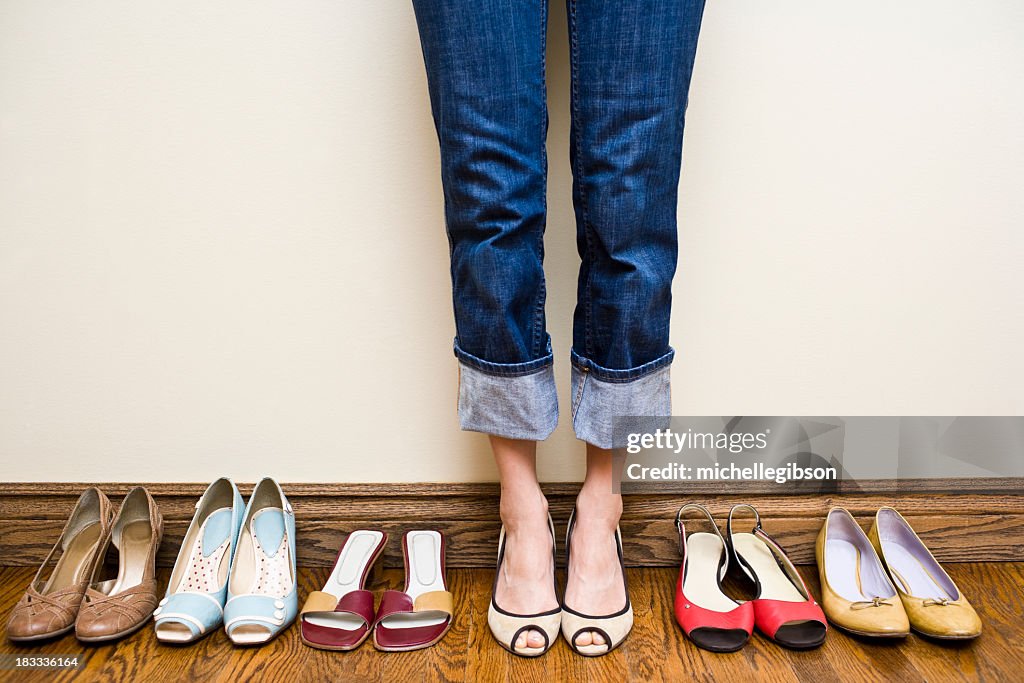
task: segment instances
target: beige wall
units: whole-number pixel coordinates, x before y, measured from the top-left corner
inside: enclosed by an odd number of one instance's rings
[[[248,481],[266,473],[288,481],[487,480],[494,477],[483,436],[459,433],[454,412],[456,375],[437,157],[412,9],[407,1],[0,0],[0,480],[206,480],[223,473]],[[745,1],[708,3],[691,98],[682,197],[682,258],[673,326],[675,407],[678,414],[1019,414],[1024,412],[1024,193],[1024,8],[1015,0],[838,3]],[[548,308],[564,405],[576,265],[566,157],[568,78],[562,2],[552,5],[550,89],[552,106]],[[580,450],[565,421],[542,451],[543,479],[573,479],[580,474]]]

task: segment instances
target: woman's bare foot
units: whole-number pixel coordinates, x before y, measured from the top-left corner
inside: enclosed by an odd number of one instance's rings
[[[587,475],[576,502],[575,520],[570,549],[570,562],[565,597],[565,605],[577,612],[595,616],[613,614],[622,610],[626,603],[625,587],[614,534],[623,510],[621,495],[612,493],[613,464],[611,452],[587,445]],[[588,631],[575,636],[575,644],[580,646],[606,645],[605,639],[598,631]]]
[[[559,606],[555,592],[552,559],[552,539],[548,519],[548,505],[536,478],[536,442],[504,439],[492,436],[491,442],[501,479],[501,495],[500,512],[505,531],[505,554],[495,584],[495,601],[503,610],[516,614],[536,614],[555,609]],[[529,630],[519,635],[513,646],[517,649],[546,647],[545,635],[536,630]]]

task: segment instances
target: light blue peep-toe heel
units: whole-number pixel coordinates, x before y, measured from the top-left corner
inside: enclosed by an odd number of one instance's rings
[[[221,478],[211,483],[196,505],[196,512],[186,533],[173,569],[165,596],[154,612],[155,633],[158,640],[165,643],[184,644],[193,642],[219,627],[223,621],[223,611],[227,596],[229,571],[243,515],[244,503],[235,484],[230,479]]]
[[[225,632],[235,645],[260,645],[274,638],[294,621],[298,610],[295,553],[295,520],[292,508],[277,482],[266,477],[256,486],[246,509],[228,581],[228,598],[224,610]]]

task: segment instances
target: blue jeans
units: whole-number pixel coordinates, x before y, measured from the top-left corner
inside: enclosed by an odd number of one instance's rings
[[[685,109],[704,2],[700,0],[567,0],[572,78],[571,161],[580,268],[571,355],[573,424],[578,438],[603,448],[621,447],[612,438],[616,416],[670,415],[669,367],[674,353],[668,342],[672,283],[677,261],[676,213]],[[546,329],[543,239],[546,217],[546,142],[545,41],[548,0],[413,0],[425,59],[432,111],[439,139],[456,324],[455,352],[460,364],[460,419],[463,428],[510,438],[542,440],[554,430],[558,416],[551,343]]]

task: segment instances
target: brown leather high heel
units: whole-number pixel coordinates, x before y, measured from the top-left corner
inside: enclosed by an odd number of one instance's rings
[[[80,606],[94,571],[100,548],[104,546],[110,533],[114,513],[110,500],[98,489],[94,487],[85,490],[79,498],[57,542],[43,561],[23,596],[13,610],[7,625],[7,638],[16,643],[32,642],[56,637],[73,629]],[[56,557],[56,561],[47,577],[47,571]]]
[[[156,556],[163,530],[162,516],[146,488],[136,487],[125,496],[114,523],[109,539],[97,560],[95,574],[101,571],[106,555],[112,545],[118,552],[118,572],[116,577],[101,581],[94,575],[91,584],[86,591],[75,625],[75,635],[82,642],[106,642],[129,635],[147,623],[159,601],[155,566]]]

